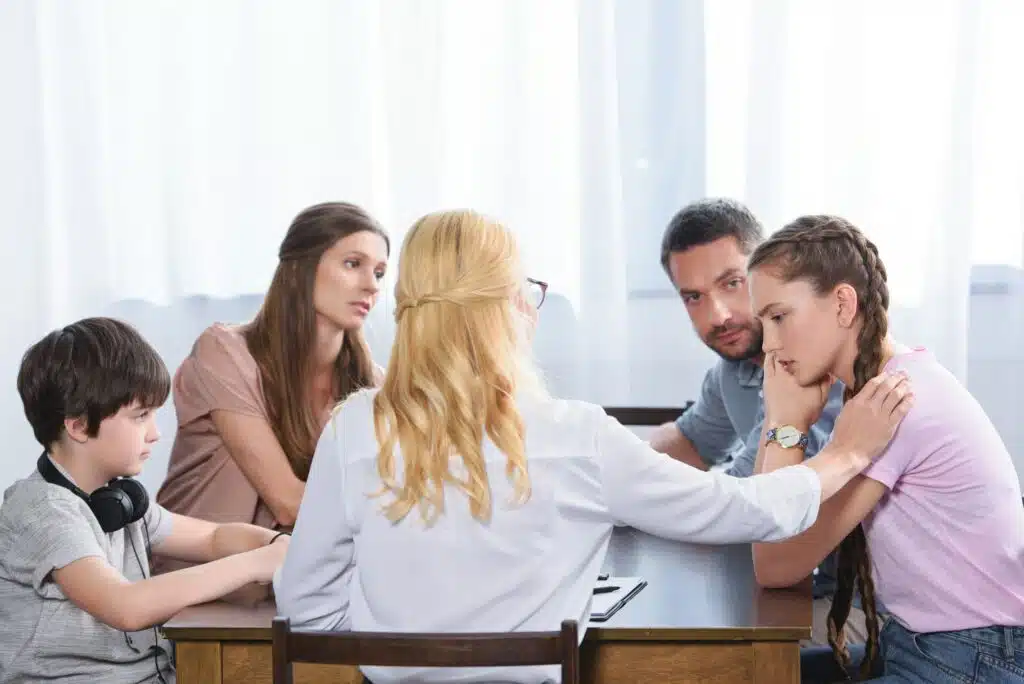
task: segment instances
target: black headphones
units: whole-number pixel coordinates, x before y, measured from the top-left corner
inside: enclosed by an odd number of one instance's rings
[[[109,533],[115,532],[143,518],[149,506],[149,496],[143,485],[132,478],[119,478],[96,490],[91,495],[87,494],[62,474],[44,452],[37,461],[37,468],[41,475],[48,483],[65,488],[85,501],[96,518],[104,532]]]

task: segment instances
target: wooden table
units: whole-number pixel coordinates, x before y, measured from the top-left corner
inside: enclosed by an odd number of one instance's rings
[[[799,641],[810,637],[812,617],[810,583],[793,590],[760,590],[754,583],[749,545],[721,547],[701,546],[666,541],[623,527],[613,533],[605,569],[613,575],[644,577],[649,585],[607,622],[589,625],[581,652],[582,681],[629,684],[691,682],[706,684],[796,684],[799,680]],[[271,683],[270,623],[274,613],[272,604],[249,609],[215,603],[186,609],[163,627],[167,636],[177,644],[178,684]],[[362,681],[355,669],[297,665],[295,672],[298,683],[328,682],[338,684]]]

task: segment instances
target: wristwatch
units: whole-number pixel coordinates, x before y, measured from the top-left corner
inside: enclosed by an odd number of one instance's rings
[[[770,443],[774,442],[785,448],[806,448],[808,441],[808,435],[791,425],[784,425],[777,428],[773,428],[768,431],[766,437],[766,443]]]

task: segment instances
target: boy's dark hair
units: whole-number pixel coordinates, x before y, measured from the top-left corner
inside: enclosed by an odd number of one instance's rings
[[[38,441],[46,449],[61,438],[66,418],[86,418],[88,436],[96,437],[102,420],[115,414],[123,407],[136,402],[147,408],[157,408],[166,401],[170,390],[170,378],[167,368],[154,348],[131,325],[109,318],[87,318],[50,333],[29,348],[23,356],[17,380],[17,386],[27,418]]]
[[[686,205],[670,221],[664,233],[661,246],[661,263],[665,271],[670,277],[669,260],[672,253],[682,252],[699,245],[708,244],[724,237],[735,237],[745,254],[750,254],[763,238],[763,228],[750,210],[740,202],[727,198],[704,198]]]

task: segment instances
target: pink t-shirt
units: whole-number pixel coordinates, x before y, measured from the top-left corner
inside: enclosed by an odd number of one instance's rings
[[[873,560],[876,594],[887,610],[910,630],[917,632],[948,631],[996,625],[1024,625],[1024,508],[1017,474],[1005,445],[987,415],[971,394],[925,349],[895,356],[885,368],[908,372],[916,401],[887,450],[863,473],[890,489],[863,524]]]

